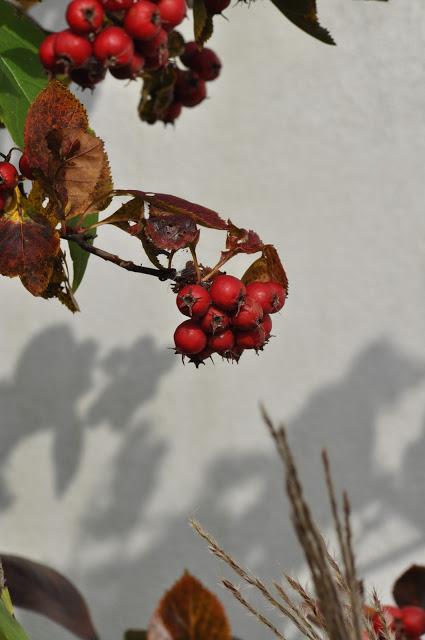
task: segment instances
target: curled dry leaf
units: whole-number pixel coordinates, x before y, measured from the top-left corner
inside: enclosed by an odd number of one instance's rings
[[[169,251],[174,251],[196,244],[198,241],[200,233],[195,223],[189,218],[179,215],[172,214],[164,216],[162,215],[152,215],[152,208],[150,218],[146,222],[145,232],[155,247]]]
[[[224,609],[217,597],[208,590],[195,578],[186,572],[162,598],[149,624],[147,640],[198,640],[231,640],[230,626]]]
[[[278,254],[273,245],[268,244],[263,246],[262,255],[248,268],[241,280],[246,284],[253,281],[275,281],[280,283],[288,291],[288,280],[284,269]]]
[[[193,7],[194,31],[194,35],[195,41],[202,46],[213,34],[213,21],[212,17],[208,12],[205,5],[204,0],[194,0]]]
[[[410,606],[417,606],[425,608],[425,566],[414,564],[405,571],[395,582],[393,588],[393,596],[395,601],[399,607]]]
[[[58,572],[46,566],[21,557],[1,554],[1,558],[8,588],[14,605],[33,611],[50,619],[62,626],[83,640],[97,640],[98,636],[92,622],[88,608],[81,594],[71,582]]]
[[[255,253],[263,249],[264,245],[260,238],[254,231],[236,227],[229,220],[228,227],[228,232],[226,242],[226,249],[224,255],[228,254],[235,255],[238,253],[244,253],[248,254]]]

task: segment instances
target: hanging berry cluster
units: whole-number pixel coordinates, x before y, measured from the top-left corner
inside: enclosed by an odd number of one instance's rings
[[[425,609],[419,606],[405,606],[399,607],[388,605],[382,607],[382,614],[374,610],[367,612],[367,616],[371,621],[372,628],[378,640],[383,640],[389,635],[386,631],[382,617],[384,614],[386,624],[388,628],[395,640],[417,640],[425,634]],[[365,640],[369,640],[370,634],[365,632]]]
[[[262,350],[271,337],[272,321],[270,315],[281,310],[285,302],[287,291],[279,282],[270,281],[266,282],[254,281],[245,286],[243,282],[232,275],[221,274],[214,277],[210,285],[197,284],[184,286],[177,294],[176,303],[181,313],[191,318],[178,326],[174,334],[176,353],[186,356],[197,366],[216,353],[231,362],[238,362],[244,350]]]
[[[65,11],[69,29],[49,34],[40,45],[39,53],[42,64],[52,76],[65,75],[81,87],[93,89],[103,79],[108,71],[118,80],[132,80],[141,77],[144,81],[139,111],[141,119],[152,124],[158,120],[172,124],[180,114],[183,107],[195,107],[207,97],[206,82],[216,79],[220,73],[221,61],[211,49],[201,49],[196,42],[185,43],[183,37],[175,29],[186,16],[186,0],[72,0]],[[220,12],[227,0],[206,0],[212,6],[208,10],[211,15]],[[179,69],[176,60],[178,56],[187,69]]]

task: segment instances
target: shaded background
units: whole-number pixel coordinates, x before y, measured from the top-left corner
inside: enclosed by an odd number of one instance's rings
[[[103,639],[120,639],[124,628],[145,626],[159,596],[187,567],[226,600],[235,634],[247,640],[268,635],[217,587],[222,569],[187,526],[188,516],[198,517],[237,558],[264,577],[278,577],[283,568],[303,578],[306,574],[288,519],[279,464],[259,416],[258,403],[262,400],[275,418],[286,421],[316,513],[326,531],[331,523],[321,481],[320,448],[328,447],[339,484],[348,489],[353,503],[356,547],[362,575],[388,600],[392,580],[412,561],[425,562],[423,493],[425,485],[425,258],[423,197],[425,81],[425,13],[422,0],[379,2],[325,0],[319,4],[321,19],[339,43],[336,48],[318,43],[288,23],[267,0],[260,0],[248,7],[240,5],[227,10],[228,22],[219,19],[211,44],[223,60],[223,76],[209,87],[211,100],[183,114],[174,130],[140,123],[137,118],[138,86],[109,79],[92,94],[80,94],[89,108],[92,126],[106,141],[116,185],[172,193],[210,206],[276,244],[287,267],[291,287],[287,307],[275,321],[273,342],[260,358],[248,353],[239,366],[183,367],[169,348],[179,318],[169,284],[127,273],[93,258],[78,298],[83,312],[74,317],[57,303],[34,299],[16,281],[1,280],[0,437],[0,548],[50,564],[70,576],[86,594]],[[98,243],[137,261],[139,245],[111,230],[103,230]],[[61,28],[66,1],[46,0],[33,13],[46,27]],[[34,640],[62,634],[32,615],[24,616]],[[203,232],[202,261],[212,263],[221,241],[219,232]],[[235,261],[235,274],[242,274],[243,260]]]

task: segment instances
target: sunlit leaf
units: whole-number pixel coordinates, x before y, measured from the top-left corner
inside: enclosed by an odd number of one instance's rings
[[[13,608],[9,594],[9,590],[6,588],[2,588],[0,598],[0,640],[28,640],[28,636],[22,627],[17,621],[13,613]]]
[[[283,266],[276,250],[272,245],[264,245],[261,256],[248,268],[241,280],[246,284],[253,281],[275,281],[280,283],[288,292],[288,280]]]

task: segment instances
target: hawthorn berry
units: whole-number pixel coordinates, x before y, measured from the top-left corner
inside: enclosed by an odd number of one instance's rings
[[[166,66],[168,62],[168,48],[160,48],[154,56],[150,56],[146,57],[145,64],[145,68],[152,71]]]
[[[131,7],[135,0],[101,0],[104,7],[107,11],[121,11],[126,10]]]
[[[246,288],[247,294],[261,305],[265,314],[275,313],[279,311],[284,305],[286,298],[286,290],[280,283],[274,282],[267,282],[253,281],[248,284]]]
[[[53,73],[56,69],[57,61],[57,57],[55,51],[55,43],[57,35],[56,33],[52,33],[45,38],[40,45],[39,50],[39,54],[40,60],[44,68]]]
[[[186,4],[185,0],[159,0],[158,5],[162,23],[164,28],[169,31],[180,24],[186,16]]]
[[[198,44],[194,41],[190,41],[185,44],[184,52],[180,56],[181,61],[186,67],[191,68],[191,61],[193,57],[196,53],[200,51]]]
[[[208,347],[213,350],[213,351],[223,355],[231,351],[235,343],[235,337],[233,333],[229,328],[223,332],[210,336],[208,340]]]
[[[200,318],[206,314],[211,304],[211,299],[207,290],[203,286],[196,284],[191,285],[187,285],[180,290],[176,298],[176,304],[181,313],[193,318]]]
[[[266,341],[270,336],[272,328],[272,322],[271,318],[269,314],[264,314],[262,323],[261,323],[265,333]]]
[[[27,155],[24,150],[19,161],[19,168],[21,175],[30,180],[32,180],[34,176],[33,175],[33,170],[29,163],[29,160]]]
[[[235,277],[230,275],[218,275],[213,281],[210,290],[210,295],[214,305],[223,310],[233,312],[238,310],[245,300],[246,292],[245,286],[242,281]]]
[[[203,351],[207,345],[207,337],[197,323],[192,320],[187,320],[180,324],[176,329],[174,333],[174,341],[177,352],[183,355],[194,355]]]
[[[164,29],[160,29],[156,36],[154,36],[151,40],[145,41],[147,40],[136,41],[135,46],[136,50],[140,52],[143,56],[147,57],[151,57],[155,56],[160,49],[168,49],[168,37],[167,33]]]
[[[62,62],[67,65],[79,67],[85,64],[92,54],[92,46],[88,39],[70,30],[66,30],[56,34],[56,37],[54,43],[54,51],[58,62]]]
[[[109,26],[104,29],[96,38],[94,42],[94,53],[98,60],[110,66],[125,66],[131,63],[134,52],[134,48],[133,41],[123,28],[115,26]]]
[[[148,0],[141,0],[130,7],[126,14],[124,21],[124,28],[132,37],[141,40],[149,40],[155,37],[159,32],[161,28],[161,18],[158,6]]]
[[[197,105],[206,98],[206,88],[205,81],[200,78],[196,73],[190,70],[186,71],[178,70],[177,80],[174,88],[176,100],[186,107],[193,107]]]
[[[403,624],[403,628],[407,635],[412,636],[422,636],[425,632],[425,611],[423,608],[416,606],[407,606],[401,608],[401,617]]]
[[[182,109],[182,104],[174,100],[168,107],[161,119],[165,124],[173,124],[176,119],[180,116]]]
[[[209,48],[198,49],[196,43],[188,43],[184,53],[181,57],[182,62],[189,68],[196,72],[204,81],[211,81],[215,79],[219,76],[221,68],[221,61],[213,50]],[[195,44],[196,49],[191,45]]]
[[[219,309],[211,305],[207,312],[200,321],[200,325],[204,332],[208,334],[216,334],[222,332],[229,327],[230,320],[226,313]]]
[[[203,0],[208,13],[213,15],[222,13],[222,11],[226,9],[230,4],[231,0]]]
[[[145,65],[145,58],[137,53],[134,53],[133,57],[129,65],[123,66],[116,66],[110,67],[109,71],[115,78],[123,80],[128,79],[134,79],[138,77],[141,73]]]
[[[265,332],[262,326],[259,326],[247,331],[239,331],[235,333],[236,344],[240,347],[244,349],[253,349],[257,350],[261,349],[264,345],[265,341]]]
[[[259,325],[263,317],[263,311],[260,305],[253,299],[247,296],[243,304],[241,305],[236,314],[232,319],[231,323],[234,328],[238,330],[247,330],[252,329]]]
[[[19,178],[18,173],[14,165],[7,161],[2,161],[0,164],[0,192],[11,191],[17,186]]]
[[[66,12],[66,20],[73,31],[82,35],[91,33],[99,30],[103,23],[105,18],[105,13],[103,8],[98,0],[72,0],[68,6]]]

